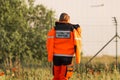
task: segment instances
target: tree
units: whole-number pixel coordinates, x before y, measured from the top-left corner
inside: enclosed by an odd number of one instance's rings
[[[43,57],[44,56],[46,56],[45,43],[46,37],[48,30],[52,27],[53,23],[56,19],[54,18],[54,14],[55,12],[51,10],[48,9],[42,5],[37,5],[34,7],[32,3],[33,2],[28,2],[30,3],[27,19],[28,21],[30,26],[32,27],[32,31],[34,32],[30,33],[29,34],[29,39],[32,35],[33,36],[32,40],[33,42],[32,44],[30,39],[28,42],[28,43],[31,43],[27,45],[31,46],[32,53],[34,53],[33,56],[33,57],[37,57],[36,58],[41,60]]]
[[[21,33],[26,31],[28,26],[26,25],[28,25],[25,17],[23,16],[26,16],[27,9],[25,4],[23,4],[21,0],[0,0],[0,14],[1,12],[0,17],[0,30],[1,28],[0,33],[1,33],[0,38],[1,36],[0,45],[0,50],[5,63],[7,64],[4,66],[12,68],[10,67],[13,67],[12,60],[12,59],[16,57],[15,55],[17,55],[17,57],[18,57],[24,48],[23,47],[23,46],[26,47],[25,41],[22,34]]]
[[[22,60],[29,60],[34,58],[37,59],[42,60],[42,58],[46,56],[46,52],[45,45],[46,35],[47,31],[51,28],[51,23],[55,20],[54,16],[54,12],[53,11],[46,8],[42,5],[39,5],[33,6],[33,0],[29,0],[28,3],[29,3],[28,6],[25,2],[25,0],[0,0],[0,37],[0,57],[3,61],[4,59],[4,63],[6,63],[5,67],[10,67],[16,66],[16,61],[19,62]],[[52,21],[51,19],[52,16]]]

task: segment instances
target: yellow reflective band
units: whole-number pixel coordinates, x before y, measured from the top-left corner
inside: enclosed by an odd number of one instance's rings
[[[75,40],[81,40],[81,38],[75,38]]]

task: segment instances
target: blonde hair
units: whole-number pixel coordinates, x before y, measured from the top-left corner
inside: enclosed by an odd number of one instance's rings
[[[66,13],[61,13],[59,20],[59,21],[63,21],[68,22],[70,20],[70,16]]]

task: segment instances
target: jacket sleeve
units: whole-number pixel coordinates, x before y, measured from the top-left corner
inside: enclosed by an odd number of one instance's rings
[[[82,47],[81,42],[81,30],[80,26],[78,27],[75,29],[76,28],[73,29],[74,37],[75,40],[73,41],[75,41],[74,44],[76,46],[75,50],[76,48],[75,53],[76,59],[76,63],[79,64],[81,60],[81,45]]]
[[[53,60],[53,55],[54,43],[54,36],[55,32],[54,28],[50,30],[47,35],[47,39],[46,44],[48,56],[48,62],[52,62]]]

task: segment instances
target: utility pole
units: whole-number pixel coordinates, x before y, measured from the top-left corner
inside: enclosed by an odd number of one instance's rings
[[[115,37],[115,43],[116,41],[115,45],[116,49],[116,59],[115,66],[116,64],[116,69],[118,69],[118,37],[120,40],[120,36],[118,34],[117,22],[116,17],[113,17],[114,20],[113,20],[115,24],[115,28],[116,26],[115,30],[115,34],[103,47],[90,59],[86,64],[86,72],[87,70],[88,65],[100,52],[112,41]]]
[[[116,36],[116,41],[115,39],[116,45],[116,64],[115,62],[116,66],[116,70],[118,66],[118,32],[117,28],[118,30],[117,26],[117,22],[116,17],[113,17],[116,28],[115,34]]]

